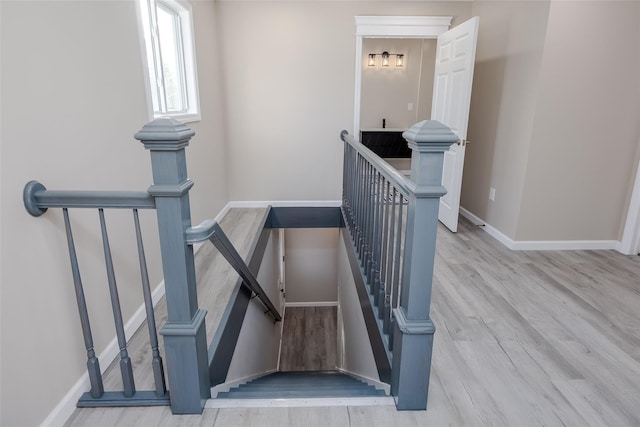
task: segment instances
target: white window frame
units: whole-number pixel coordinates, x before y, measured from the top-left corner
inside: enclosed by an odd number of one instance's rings
[[[145,81],[147,104],[150,120],[161,117],[171,117],[186,123],[198,121],[201,119],[200,112],[197,72],[192,14],[192,7],[188,2],[180,0],[137,0],[141,47],[143,54],[143,72]],[[184,81],[186,87],[182,88],[187,102],[187,110],[180,112],[169,112],[154,108],[153,92],[159,90],[164,91],[162,77],[157,75],[155,68],[156,61],[154,53],[155,48],[160,49],[158,40],[157,29],[155,25],[155,8],[160,6],[176,13],[180,20],[180,37],[182,44],[180,55],[183,63]]]

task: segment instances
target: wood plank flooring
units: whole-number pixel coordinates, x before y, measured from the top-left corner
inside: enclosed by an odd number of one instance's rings
[[[640,257],[622,255],[614,251],[510,251],[476,226],[462,219],[457,235],[439,228],[432,306],[432,317],[436,327],[428,411],[398,412],[392,407],[267,408],[243,409],[207,409],[202,416],[171,416],[169,408],[101,409],[77,409],[68,426],[283,426],[539,426],[640,426]]]
[[[337,307],[287,307],[285,311],[280,361],[280,371],[312,371],[335,370],[337,358]]]

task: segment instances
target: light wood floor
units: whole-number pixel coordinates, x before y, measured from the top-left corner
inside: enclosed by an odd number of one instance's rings
[[[280,361],[280,371],[312,371],[335,370],[337,357],[337,307],[287,307],[285,311]]]
[[[100,409],[76,411],[68,425],[75,426],[352,426],[634,426],[640,425],[640,257],[625,256],[613,251],[595,251],[511,252],[478,228],[463,220],[456,235],[443,228],[439,229],[432,307],[432,317],[437,328],[435,338],[428,411],[396,412],[393,407],[272,408],[248,409],[207,409],[202,416],[171,416],[169,408]]]

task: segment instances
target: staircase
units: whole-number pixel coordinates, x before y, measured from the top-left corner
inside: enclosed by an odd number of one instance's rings
[[[217,399],[272,399],[295,398],[340,398],[363,397],[382,397],[386,396],[385,392],[349,375],[335,371],[312,371],[308,372],[277,372],[254,380],[218,394]]]

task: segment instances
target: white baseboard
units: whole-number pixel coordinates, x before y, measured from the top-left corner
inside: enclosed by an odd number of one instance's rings
[[[76,382],[53,410],[41,424],[41,427],[54,427],[64,425],[73,412],[76,408],[76,403],[83,393],[89,391],[90,385],[88,374],[84,373],[80,379]],[[115,336],[98,357],[102,375],[119,354],[119,349],[117,338]],[[143,323],[146,319],[146,314],[144,301],[124,326],[126,337],[131,337]],[[164,280],[152,291],[152,302],[154,307],[165,294]]]
[[[515,241],[508,237],[498,230],[474,214],[460,206],[460,214],[473,223],[480,226],[486,232],[508,248],[512,250],[619,250],[620,242],[612,240],[579,240],[557,241]]]
[[[217,385],[211,388],[211,394],[212,398],[216,397],[218,393],[227,392],[232,388],[236,387],[240,385],[264,376],[277,372],[278,371],[274,369],[244,377],[239,379]]]
[[[493,237],[505,246],[511,250],[515,250],[514,245],[515,242],[501,232],[485,222],[485,221],[464,208],[461,206],[459,211],[461,215],[476,225],[481,226],[483,230]]]
[[[329,307],[338,306],[338,302],[336,301],[323,301],[319,302],[287,302],[285,303],[285,307]]]
[[[340,207],[342,203],[340,200],[322,200],[318,201],[308,200],[303,201],[231,201],[229,205],[233,208],[246,208],[265,207],[269,206],[276,207]]]
[[[345,374],[355,377],[364,382],[374,387],[379,390],[383,390],[388,396],[390,393],[390,385],[382,382],[378,380],[367,377],[345,370],[341,368],[336,368],[336,370]]]

